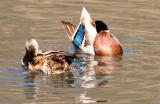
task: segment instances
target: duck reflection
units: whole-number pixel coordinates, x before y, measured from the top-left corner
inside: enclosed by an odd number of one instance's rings
[[[35,83],[35,78],[37,78],[36,74],[26,74],[25,79],[25,83],[24,84],[25,88],[24,91],[26,99],[36,99],[37,98],[36,93],[37,93],[39,88],[38,89],[38,85],[37,87]]]
[[[92,96],[87,95],[88,91],[87,89],[89,88],[93,88],[98,86],[105,87],[111,87],[109,80],[111,77],[110,75],[115,68],[116,70],[116,67],[120,67],[119,64],[119,63],[121,60],[122,59],[121,56],[95,56],[89,55],[91,56],[85,55],[87,56],[83,55],[78,59],[74,66],[74,75],[75,79],[74,83],[75,87],[80,87],[85,89],[82,91],[77,99],[77,102],[84,103],[96,103],[98,102],[105,103],[108,101],[105,99],[99,99],[91,97]]]
[[[107,101],[108,100],[104,99],[93,98],[89,96],[86,90],[84,90],[77,99],[78,100],[77,103],[89,104],[92,103],[101,103],[105,104]]]
[[[60,93],[62,92],[60,91],[61,92],[54,91],[54,89],[59,88],[64,88],[69,87],[73,84],[74,80],[74,79],[70,77],[74,76],[70,73],[66,73],[54,75],[49,75],[51,76],[42,73],[38,73],[34,74],[32,73],[27,73],[26,75],[25,73],[24,84],[23,82],[24,88],[24,93],[26,100],[33,101],[37,101],[38,99],[42,99],[40,98],[46,94],[43,92],[49,93],[49,92],[55,94]],[[53,92],[50,92],[49,88],[50,89],[53,89]],[[42,96],[39,96],[40,95]]]
[[[78,59],[73,68],[74,72],[73,72],[75,79],[74,85],[77,87],[92,88],[96,86],[109,86],[108,84],[108,80],[111,78],[110,74],[118,65],[119,61],[121,61],[121,56],[95,56],[89,55],[84,56],[84,55],[80,58]]]
[[[92,99],[92,98],[87,96],[87,91],[83,91],[80,95],[79,97],[79,101],[86,104],[87,103],[96,103],[96,99]]]
[[[73,75],[71,72],[67,72],[67,73],[56,74],[50,75],[46,75],[43,79],[43,83],[47,85],[52,86],[52,88],[62,88],[71,87],[74,82]]]
[[[121,56],[96,56],[95,59],[98,63],[95,67],[94,65],[94,70],[96,74],[96,75],[105,74],[109,74],[117,67],[119,67],[118,63],[121,61]]]
[[[32,99],[30,100],[37,99],[38,99],[38,94],[40,90],[43,91],[47,91],[48,93],[48,88],[54,89],[55,88],[67,88],[71,87],[78,88],[85,88],[78,97],[79,101],[84,102],[88,101],[91,102],[95,102],[96,100],[91,98],[91,97],[86,96],[87,92],[85,92],[86,90],[86,88],[93,88],[98,86],[105,87],[109,87],[111,86],[109,82],[110,78],[111,80],[111,75],[112,71],[116,69],[116,67],[119,67],[121,59],[121,57],[113,56],[104,56],[106,57],[87,55],[80,55],[80,57],[73,62],[71,69],[72,69],[71,73],[64,73],[56,75],[56,74],[51,75],[41,74],[26,74],[25,79],[25,87],[24,91],[25,93],[26,99]],[[46,89],[41,89],[45,87],[42,87],[40,86],[47,86]],[[88,99],[90,100],[85,100]]]

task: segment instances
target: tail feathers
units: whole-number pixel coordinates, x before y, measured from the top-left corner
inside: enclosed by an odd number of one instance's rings
[[[62,25],[64,29],[64,30],[68,36],[71,41],[73,35],[76,30],[76,26],[72,24],[69,22],[61,21]]]
[[[93,43],[97,33],[95,26],[95,22],[93,18],[92,18],[88,12],[85,7],[82,10],[80,21],[80,23],[77,27],[74,25],[68,22],[61,21],[62,25],[63,25],[64,29],[68,36],[71,41],[72,41],[73,45],[79,49],[88,45],[93,45]]]
[[[90,20],[91,18],[91,17],[86,8],[84,7],[83,7],[80,20],[81,20],[82,24],[84,20]]]
[[[38,42],[34,39],[31,39],[31,41],[26,41],[25,48],[27,53],[28,52],[33,54],[37,54],[39,51],[39,46]]]
[[[25,46],[26,51],[24,56],[23,59],[22,64],[23,66],[27,66],[30,64],[28,63],[33,63],[33,58],[34,58],[37,53],[38,55],[39,50],[40,52],[38,42],[34,39],[30,40],[32,41],[26,41]]]
[[[88,21],[89,21],[91,25],[93,25],[94,28],[95,26],[95,20],[94,19],[89,13],[85,7],[83,7],[80,19],[80,22],[84,25],[88,24],[87,20]]]

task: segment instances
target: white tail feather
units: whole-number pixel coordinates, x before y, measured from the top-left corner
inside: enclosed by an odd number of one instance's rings
[[[36,55],[40,50],[39,51],[39,46],[38,42],[34,39],[31,39],[30,43],[29,41],[26,41],[25,46],[26,46],[26,50],[31,51],[33,51],[34,49]]]
[[[88,20],[90,20],[91,16],[90,15],[86,9],[87,8],[83,7],[81,15],[81,20],[84,18]]]
[[[35,39],[31,39],[31,43],[34,47],[36,51],[37,54],[39,50],[39,45],[37,41]]]
[[[81,23],[85,26],[85,31],[86,39],[89,41],[90,45],[93,45],[93,43],[97,34],[96,28],[95,28],[91,22],[95,22],[91,17],[89,13],[88,12],[85,7],[83,7],[81,15],[80,22]]]

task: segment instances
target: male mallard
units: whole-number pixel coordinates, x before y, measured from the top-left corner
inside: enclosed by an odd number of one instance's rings
[[[87,8],[83,8],[81,16],[79,25],[77,27],[69,22],[61,21],[65,31],[67,34],[70,40],[72,41],[73,45],[81,50],[85,53],[96,55],[115,55],[119,54],[119,55],[123,54],[123,51],[122,46],[119,41],[114,35],[110,33],[108,28],[106,24],[102,21],[98,20],[95,21],[90,15],[86,9]]]
[[[69,70],[69,66],[72,62],[75,57],[75,55],[74,54],[70,54],[66,52],[62,51],[48,51],[42,52],[39,48],[38,42],[34,39],[33,39],[29,42],[30,41],[26,41],[25,48],[26,51],[24,56],[22,60],[22,65],[27,71],[32,72],[37,72],[42,70],[44,73],[49,74],[56,74],[65,72]]]

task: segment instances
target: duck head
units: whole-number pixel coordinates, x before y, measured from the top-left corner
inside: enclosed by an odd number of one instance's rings
[[[95,21],[96,27],[95,25],[97,32],[98,33],[102,31],[109,31],[107,24],[106,25],[103,21],[99,20],[97,20]]]
[[[110,33],[107,25],[102,21],[97,20],[96,22],[95,20],[96,26],[97,34],[95,38],[94,45],[93,44],[94,48],[95,54],[103,56],[104,55],[117,55],[117,54],[121,55],[123,52],[122,46],[121,45],[117,38],[112,34]]]

